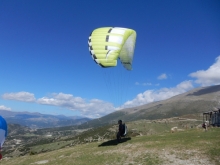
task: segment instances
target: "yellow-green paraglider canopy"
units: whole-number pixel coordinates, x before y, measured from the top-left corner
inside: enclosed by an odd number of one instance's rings
[[[113,67],[117,66],[117,59],[119,58],[124,67],[128,70],[132,70],[132,64],[133,58],[136,39],[136,33],[134,30],[126,28],[114,27],[102,27],[104,28],[99,28],[94,30],[91,34],[88,41],[89,49],[90,52],[92,57],[97,64],[103,67]]]

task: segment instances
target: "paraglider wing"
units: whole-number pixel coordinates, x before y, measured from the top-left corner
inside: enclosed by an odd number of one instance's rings
[[[5,120],[1,115],[0,118],[0,148],[2,148],[4,142],[6,137],[7,137],[7,124]]]
[[[102,27],[104,28],[99,28],[94,30],[91,34],[88,41],[89,49],[91,55],[93,59],[96,63],[102,67],[106,68],[107,67],[113,67],[117,66],[117,59],[119,58],[124,67],[128,70],[132,70],[132,64],[135,45],[136,39],[136,33],[134,30],[125,28],[115,27]]]

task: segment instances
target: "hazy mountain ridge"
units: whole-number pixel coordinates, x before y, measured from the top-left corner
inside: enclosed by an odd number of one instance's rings
[[[117,123],[117,119],[121,119],[126,122],[131,121],[142,119],[147,119],[151,120],[158,119],[167,118],[185,115],[190,114],[202,113],[208,111],[213,110],[214,107],[220,107],[220,84],[215,86],[205,87],[196,88],[187,92],[170,98],[170,99],[159,101],[136,107],[132,108],[123,109],[112,113],[97,119],[92,120],[87,118],[78,117],[78,116],[69,117],[61,115],[44,115],[39,113],[21,112],[14,112],[10,111],[0,110],[0,114],[6,119],[8,123],[17,124],[34,128],[39,128],[60,127],[74,125],[79,125],[78,128],[83,128],[98,127],[104,125]]]
[[[10,111],[0,110],[0,115],[4,117],[8,123],[13,124],[18,124],[32,128],[40,128],[57,127],[68,126],[72,125],[76,125],[81,124],[90,120],[92,119],[76,116],[70,116],[70,117],[62,115],[50,115],[37,113],[23,112],[16,112]]]
[[[110,123],[117,123],[117,119],[121,119],[126,122],[131,121],[143,119],[147,119],[151,120],[158,119],[167,118],[185,115],[190,114],[202,113],[208,111],[213,110],[214,107],[220,107],[220,84],[215,86],[205,87],[196,88],[187,92],[170,98],[166,100],[159,101],[136,107],[132,108],[129,108],[117,111],[105,116],[98,119],[92,120],[85,123],[79,126],[81,128],[94,127],[102,125],[106,125]]]

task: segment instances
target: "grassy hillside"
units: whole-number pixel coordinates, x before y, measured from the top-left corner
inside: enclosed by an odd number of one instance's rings
[[[128,127],[128,133],[127,137],[123,139],[123,142],[118,144],[115,138],[118,126],[115,123],[107,126],[90,129],[74,136],[65,136],[65,133],[61,136],[44,137],[29,143],[20,145],[18,148],[12,151],[3,151],[4,159],[0,163],[13,165],[14,164],[73,164],[153,164],[193,164],[219,164],[220,150],[220,128],[210,128],[206,133],[201,127],[201,115],[193,114],[195,115],[187,115],[179,117],[155,120],[144,120],[146,119],[125,123]],[[40,137],[44,136],[47,131],[52,132],[52,131],[46,129],[40,132]],[[173,127],[177,127],[173,133],[170,132]],[[31,139],[32,135],[24,135]],[[57,133],[61,134],[62,132],[56,129]],[[68,126],[65,130],[69,131]],[[35,132],[35,136],[37,136],[37,132]]]
[[[151,103],[137,107],[120,110],[95,120],[89,121],[79,126],[81,128],[96,127],[102,125],[107,125],[112,123],[116,123],[120,119],[127,121],[133,121],[142,119],[146,119],[151,120],[168,118],[172,117],[176,117],[188,114],[194,114],[198,113],[202,114],[204,112],[211,111],[215,107],[220,107],[220,84],[215,86],[198,88],[182,94],[178,95],[166,100]]]
[[[35,164],[58,165],[63,164],[67,165],[78,164],[87,165],[85,164],[96,165],[101,165],[106,164],[110,165],[125,164],[129,165],[136,164],[154,165],[163,164],[172,165],[199,164],[220,165],[220,128],[211,128],[206,133],[203,129],[191,128],[183,131],[172,133],[168,131],[160,131],[156,134],[148,135],[141,135],[134,137],[128,137],[123,140],[122,143],[117,144],[115,140],[93,141],[95,142],[80,144],[74,146],[70,146],[53,151],[32,155],[29,154],[21,157],[9,158],[4,158],[0,163],[6,165],[26,165]],[[150,129],[156,128],[161,129],[162,123],[151,123]]]

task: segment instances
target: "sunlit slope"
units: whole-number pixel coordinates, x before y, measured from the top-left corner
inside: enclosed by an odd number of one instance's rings
[[[58,165],[63,164],[67,165],[78,164],[102,165],[104,164],[115,165],[128,164],[132,165],[136,164],[155,165],[165,164],[170,165],[195,164],[200,164],[219,165],[220,141],[220,129],[216,128],[209,129],[206,133],[201,129],[195,129],[197,128],[173,133],[167,132],[163,132],[159,134],[147,136],[141,136],[128,138],[122,141],[122,143],[118,144],[111,140],[95,142],[77,145],[53,151],[34,155],[30,155],[14,158],[4,158],[0,163],[6,165],[16,165],[20,164],[24,165],[37,164]]]
[[[89,129],[75,129],[72,127],[66,127],[42,129],[34,131],[28,128],[17,125],[9,125],[9,134],[3,149],[2,154],[6,157],[12,157],[21,156],[29,154],[37,154],[51,151],[60,149],[66,147],[72,147],[81,144],[92,142],[104,141],[109,140],[115,140],[118,128],[118,124],[113,124],[105,126]],[[200,120],[201,116],[195,115],[189,115],[185,116],[165,119],[153,120],[142,120],[127,122],[126,123],[128,129],[127,133],[127,137],[133,137],[145,135],[154,135],[166,132],[170,132],[171,128],[176,127],[182,131],[190,128],[202,128],[201,125],[202,121]]]
[[[112,113],[103,117],[82,124],[79,128],[95,127],[99,126],[113,123],[117,123],[118,119],[122,119],[124,121],[132,121],[142,119],[159,119],[180,116],[190,114],[202,113],[208,111],[213,110],[214,107],[220,107],[220,85],[215,86],[198,88],[171,98],[166,100],[151,103],[137,107],[120,110]]]

